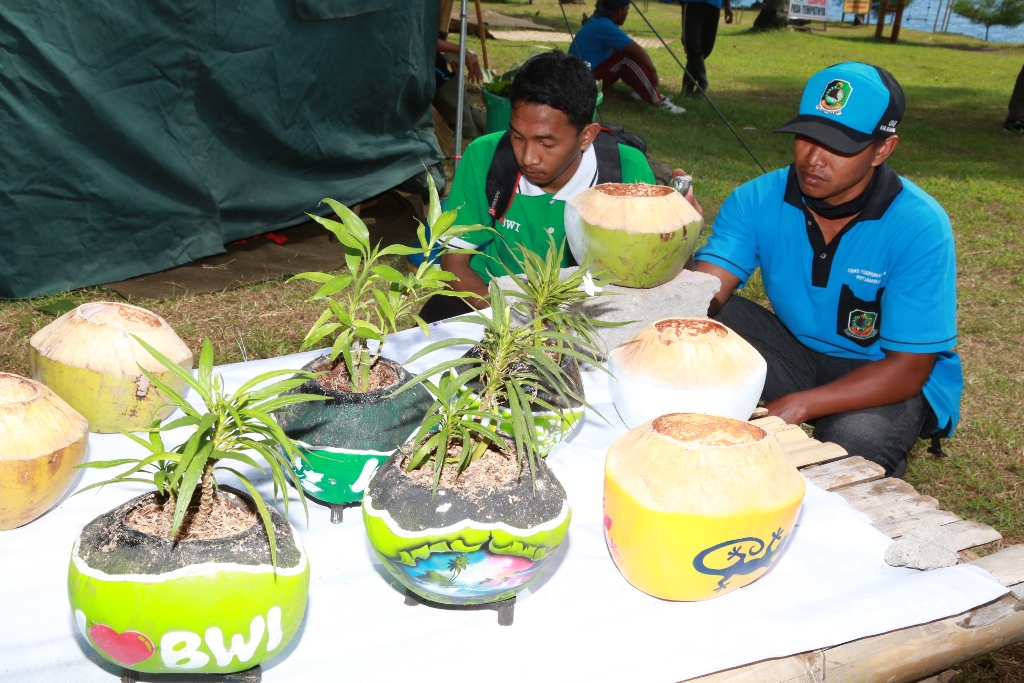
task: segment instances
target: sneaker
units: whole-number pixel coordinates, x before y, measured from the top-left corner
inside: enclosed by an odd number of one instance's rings
[[[1020,120],[1005,123],[1003,127],[1003,132],[1020,134],[1024,134],[1024,121]]]
[[[635,91],[630,91],[629,96],[630,99],[637,101],[642,101],[642,97]]]
[[[653,108],[676,115],[684,114],[686,113],[686,109],[675,104],[667,97],[664,97],[660,103],[656,105],[652,105]]]

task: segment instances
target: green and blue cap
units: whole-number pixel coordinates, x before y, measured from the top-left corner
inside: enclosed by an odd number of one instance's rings
[[[805,86],[798,116],[774,132],[802,135],[842,154],[857,154],[875,141],[894,135],[905,111],[905,97],[902,89],[891,73],[880,67],[857,62],[847,62],[829,67],[813,75]]]

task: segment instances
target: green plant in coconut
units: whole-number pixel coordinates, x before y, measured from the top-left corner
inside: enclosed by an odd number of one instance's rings
[[[126,668],[147,673],[227,673],[250,669],[281,651],[297,631],[305,612],[310,570],[300,539],[285,518],[267,503],[239,465],[271,476],[275,501],[279,492],[288,511],[287,484],[298,480],[290,459],[299,453],[271,415],[299,402],[324,400],[321,396],[284,393],[308,381],[311,375],[291,370],[271,371],[253,378],[229,395],[220,376],[213,373],[214,354],[209,340],[204,340],[196,378],[140,338],[139,343],[204,402],[205,412],[196,409],[154,372],[141,370],[184,416],[149,428],[148,438],[125,434],[148,452],[143,456],[80,465],[92,469],[126,468],[111,479],[86,486],[82,491],[115,483],[142,482],[156,488],[89,522],[74,544],[68,579],[69,597],[77,625],[94,648],[107,659]],[[172,449],[164,445],[163,433],[179,427],[191,430],[189,437]],[[217,472],[231,473],[247,491],[217,484]],[[232,646],[237,637],[248,643],[244,649]]]
[[[454,339],[438,341],[422,349],[414,358],[459,344],[474,344],[471,354],[437,364],[411,380],[403,389],[420,385],[435,399],[413,439],[388,459],[373,476],[363,502],[363,513],[370,543],[386,567],[409,590],[430,601],[455,604],[487,603],[509,599],[535,579],[566,535],[571,514],[565,492],[542,457],[544,443],[536,421],[541,413],[565,420],[570,398],[586,405],[576,377],[554,359],[550,343],[562,341],[561,354],[583,358],[571,345],[572,336],[553,330],[544,318],[517,325],[512,321],[512,310],[502,291],[492,282],[490,315],[474,313],[456,319],[481,325],[484,331],[481,341]],[[461,578],[468,573],[473,581]]]
[[[418,225],[418,246],[372,244],[368,229],[355,213],[335,200],[325,199],[339,220],[310,215],[344,244],[347,270],[337,275],[309,271],[291,278],[321,283],[311,300],[324,302],[325,308],[304,339],[302,349],[329,342],[331,350],[302,368],[322,374],[295,390],[329,397],[329,401],[298,406],[280,419],[286,433],[297,441],[305,459],[293,461],[306,493],[318,501],[335,506],[341,515],[339,506],[361,500],[367,482],[374,469],[413,433],[431,400],[423,388],[397,395],[395,390],[409,379],[409,373],[398,363],[384,356],[387,337],[413,322],[429,335],[429,328],[416,313],[431,295],[467,296],[448,285],[457,277],[437,267],[435,253],[446,248],[450,240],[482,226],[454,226],[456,211],[442,212],[434,181],[428,176],[430,197],[426,224]],[[388,257],[422,255],[424,260],[415,271],[402,273],[384,262]],[[454,253],[476,253],[465,249],[448,249]]]

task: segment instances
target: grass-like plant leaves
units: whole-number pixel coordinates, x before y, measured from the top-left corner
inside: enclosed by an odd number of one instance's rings
[[[292,370],[280,370],[263,373],[247,381],[229,396],[219,375],[213,375],[214,353],[209,339],[204,340],[195,377],[141,339],[134,338],[162,365],[188,385],[204,401],[206,412],[201,413],[158,376],[142,368],[143,372],[168,401],[185,413],[182,417],[161,424],[157,420],[148,431],[148,440],[130,432],[124,434],[149,452],[145,457],[86,463],[78,467],[101,469],[129,466],[113,478],[84,487],[80,492],[116,483],[139,482],[153,485],[174,509],[171,536],[177,536],[198,487],[201,491],[198,513],[192,523],[204,522],[212,507],[214,493],[217,487],[216,472],[225,471],[235,475],[252,496],[269,540],[272,563],[277,566],[277,544],[271,516],[263,499],[247,476],[232,465],[239,463],[271,476],[275,501],[281,492],[286,515],[289,501],[287,486],[289,480],[293,483],[308,517],[305,497],[291,460],[302,456],[271,415],[299,402],[329,400],[327,396],[300,394],[281,395],[313,378],[314,374]],[[184,442],[169,451],[164,444],[162,433],[176,428],[192,428],[192,433]]]
[[[442,212],[434,180],[427,174],[430,198],[427,216],[428,230],[421,222],[417,229],[418,246],[393,245],[388,247],[372,246],[367,227],[354,212],[335,200],[324,198],[341,222],[309,214],[313,219],[335,235],[345,247],[348,272],[340,275],[309,271],[296,275],[290,280],[309,280],[322,284],[310,300],[324,300],[327,306],[306,335],[301,348],[309,348],[324,341],[331,341],[330,359],[335,362],[340,357],[344,363],[354,392],[369,391],[372,369],[383,354],[387,336],[399,330],[404,320],[411,319],[429,336],[429,329],[418,313],[426,299],[437,294],[460,297],[473,296],[470,292],[453,291],[449,283],[459,278],[439,268],[433,253],[439,249],[452,253],[473,254],[475,250],[447,248],[451,240],[472,231],[490,229],[483,226],[454,226],[457,210]],[[381,261],[393,255],[419,255],[424,258],[414,273],[402,273]],[[375,350],[371,351],[371,342],[376,342]]]

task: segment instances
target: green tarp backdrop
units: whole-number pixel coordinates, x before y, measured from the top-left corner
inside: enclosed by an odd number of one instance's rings
[[[353,204],[403,182],[439,160],[430,106],[434,90],[433,62],[439,14],[437,0],[4,0],[0,4],[0,298],[20,298],[154,272],[222,251],[227,242],[295,224],[325,196]]]

